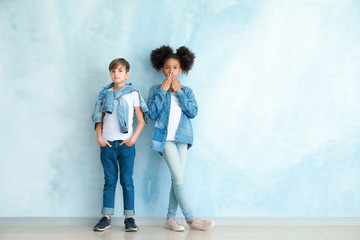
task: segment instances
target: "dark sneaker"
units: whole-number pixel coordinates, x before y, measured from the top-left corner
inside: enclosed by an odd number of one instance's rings
[[[104,231],[111,228],[110,222],[111,224],[111,219],[109,219],[105,216],[101,218],[94,227],[94,231]]]
[[[125,231],[128,232],[133,232],[138,231],[138,227],[135,223],[135,222],[134,218],[125,218],[124,222],[125,226]]]

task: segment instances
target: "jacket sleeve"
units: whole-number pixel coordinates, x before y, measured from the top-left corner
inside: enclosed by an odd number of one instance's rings
[[[96,126],[96,123],[100,122],[102,117],[102,113],[103,97],[102,99],[103,89],[99,94],[92,113],[92,118],[94,125],[94,130]]]
[[[149,112],[149,115],[150,119],[155,120],[165,105],[166,93],[167,91],[161,88],[157,89],[153,87],[150,90],[149,96],[147,104]]]
[[[189,88],[184,91],[183,89],[176,91],[177,96],[181,105],[181,108],[184,113],[191,119],[195,118],[195,117],[197,114],[198,110],[198,106],[196,101],[195,96],[190,88]]]

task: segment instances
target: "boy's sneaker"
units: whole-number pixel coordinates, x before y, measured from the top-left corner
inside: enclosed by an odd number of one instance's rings
[[[124,219],[125,229],[126,232],[134,232],[138,231],[138,227],[135,223],[135,222],[134,218],[130,217],[132,218],[126,218]]]
[[[168,218],[170,219],[167,219],[165,226],[166,229],[178,232],[184,231],[185,230],[184,226],[179,223],[173,218]]]
[[[111,224],[111,219],[109,219],[105,216],[101,218],[94,227],[94,231],[104,231],[111,228],[110,222]]]
[[[205,231],[208,230],[214,226],[214,221],[210,220],[200,219],[198,218],[194,218],[192,223],[190,225],[188,222],[189,227],[192,229],[196,229]]]

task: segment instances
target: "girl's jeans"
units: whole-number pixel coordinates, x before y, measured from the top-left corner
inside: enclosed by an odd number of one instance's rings
[[[132,174],[133,176],[133,170],[135,154],[135,144],[131,147],[126,146],[125,144],[121,145],[122,140],[115,141],[108,141],[112,147],[110,148],[109,146],[101,147],[101,161],[104,169],[105,181],[103,193],[103,205],[102,214],[107,215],[114,215],[114,210],[115,192],[118,178],[119,168],[120,170],[120,183],[122,187],[123,192],[124,214],[126,216],[134,216],[134,188]]]
[[[166,141],[163,153],[163,155],[170,170],[171,174],[172,183],[170,191],[168,211],[167,218],[175,218],[178,206],[179,205],[182,212],[184,216],[186,221],[191,221],[194,217],[192,212],[190,206],[185,197],[183,182],[184,170],[186,160],[188,143],[180,143],[172,141]]]

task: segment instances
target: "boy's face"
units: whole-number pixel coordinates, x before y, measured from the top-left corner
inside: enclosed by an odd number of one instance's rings
[[[110,71],[110,75],[112,80],[115,84],[126,84],[126,80],[129,76],[130,74],[129,70],[127,73],[125,66],[124,66],[120,64],[118,66],[114,68]]]

